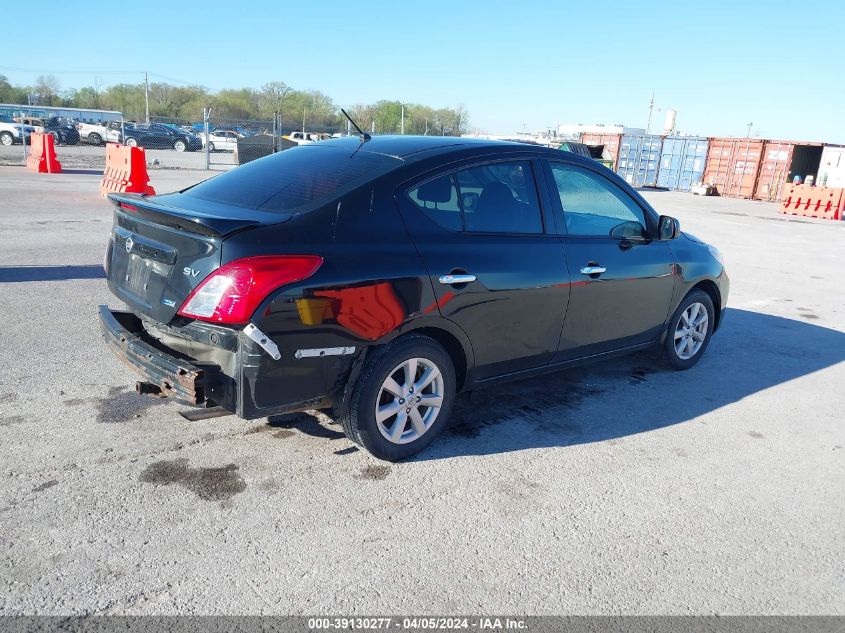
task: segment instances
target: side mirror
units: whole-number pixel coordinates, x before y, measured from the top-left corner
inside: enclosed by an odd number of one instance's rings
[[[677,238],[680,234],[680,225],[678,220],[669,216],[660,216],[658,224],[658,238],[661,240],[671,240]]]

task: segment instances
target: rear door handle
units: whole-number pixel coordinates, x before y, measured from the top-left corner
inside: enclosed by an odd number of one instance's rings
[[[581,268],[580,272],[585,275],[595,275],[605,273],[607,269],[605,267],[597,265],[589,265]]]
[[[450,285],[465,284],[476,281],[476,276],[472,274],[447,274],[439,276],[439,283],[445,285]]]

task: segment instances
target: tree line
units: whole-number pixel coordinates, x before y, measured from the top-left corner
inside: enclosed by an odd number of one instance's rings
[[[149,83],[149,117],[175,119],[186,123],[202,121],[203,109],[210,106],[214,121],[272,120],[274,113],[280,113],[284,128],[305,129],[309,131],[336,130],[346,129],[346,121],[339,108],[328,95],[316,90],[296,90],[280,80],[264,84],[260,89],[250,88],[226,89],[213,92],[202,86],[178,86],[162,82]],[[127,120],[143,120],[145,116],[145,85],[125,83],[103,86],[97,84],[80,88],[63,89],[57,79],[51,75],[39,76],[33,86],[12,85],[5,76],[0,75],[0,103],[25,104],[121,111]],[[405,134],[459,135],[469,130],[469,116],[462,104],[454,108],[435,108],[426,105],[389,100],[381,100],[371,104],[358,104],[345,109],[362,128],[384,134],[402,132],[404,108],[404,130]]]

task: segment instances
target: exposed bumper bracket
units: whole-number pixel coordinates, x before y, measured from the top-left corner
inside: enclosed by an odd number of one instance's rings
[[[185,419],[191,421],[196,421],[232,415],[234,413],[220,406],[203,409],[196,409],[185,411],[179,411],[179,415]]]
[[[144,340],[144,331],[139,319],[132,312],[114,311],[101,304],[99,311],[101,327],[104,338],[118,358],[144,378],[137,386],[139,393],[170,397],[185,404],[199,406],[206,402],[205,385],[206,378],[204,370],[180,358],[167,354]]]
[[[280,353],[277,345],[271,339],[252,323],[249,323],[244,329],[243,331],[247,336],[261,347],[275,360],[281,359],[281,353]]]

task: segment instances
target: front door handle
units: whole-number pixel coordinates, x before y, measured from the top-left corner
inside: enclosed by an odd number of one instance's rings
[[[472,274],[447,274],[439,276],[439,283],[445,285],[452,285],[465,284],[476,281],[476,276]]]
[[[581,268],[580,272],[585,275],[599,275],[606,272],[607,269],[605,267],[598,265],[589,265]]]

